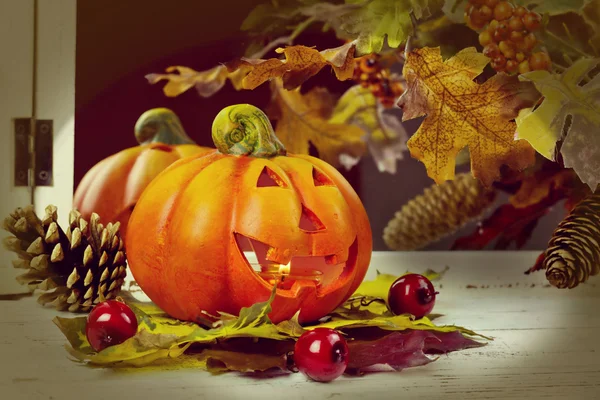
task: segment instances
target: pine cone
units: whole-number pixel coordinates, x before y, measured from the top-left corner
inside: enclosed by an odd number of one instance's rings
[[[40,221],[32,206],[18,208],[4,220],[4,229],[15,235],[4,239],[4,246],[17,253],[19,258],[13,261],[14,268],[27,269],[26,273],[17,277],[18,282],[28,285],[31,291],[39,289],[45,292],[39,296],[38,301],[41,305],[50,304],[59,310],[87,312],[96,304],[107,299],[114,298],[122,286],[126,273],[126,259],[122,240],[119,233],[119,223],[108,223],[106,227],[100,224],[98,214],[92,214],[89,224],[76,210],[71,211],[69,217],[70,225],[66,233],[57,224],[57,208],[51,205],[46,208],[46,215]]]
[[[547,247],[543,266],[546,270],[546,276],[550,284],[558,288],[573,288],[584,282],[591,276],[597,275],[600,270],[600,192],[589,196],[579,203],[557,227]]]
[[[482,215],[494,202],[496,195],[495,191],[484,188],[480,182],[469,173],[456,174],[455,179],[425,189],[424,193],[411,200],[398,211],[384,230],[383,238],[388,247],[393,250],[403,250],[408,251],[420,249],[456,231],[473,219]]]

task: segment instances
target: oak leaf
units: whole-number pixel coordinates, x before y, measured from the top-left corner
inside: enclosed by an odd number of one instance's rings
[[[600,101],[600,74],[588,79],[588,74],[600,64],[600,58],[582,58],[560,75],[545,71],[536,71],[521,75],[520,80],[534,83],[545,99],[538,107],[521,110],[517,119],[518,137],[527,141],[542,155],[551,160],[556,160],[556,145],[558,141],[563,141],[560,150],[565,167],[573,169],[584,183],[594,191],[600,182]]]
[[[354,54],[355,46],[354,42],[349,42],[339,47],[320,51],[310,47],[299,45],[275,49],[276,53],[284,55],[285,59],[273,58],[269,59],[251,58],[241,58],[212,68],[204,71],[196,71],[188,67],[178,66],[167,67],[166,74],[153,73],[146,75],[147,82],[154,84],[166,79],[167,83],[162,89],[167,97],[175,97],[194,87],[201,97],[210,97],[221,89],[229,78],[236,90],[251,90],[272,79],[281,78],[285,89],[295,89],[326,66],[330,66],[339,80],[346,80],[352,78],[355,64]]]
[[[472,48],[466,48],[444,62],[439,47],[431,48],[426,47],[407,52],[403,73],[408,87],[397,104],[404,109],[403,120],[426,116],[420,127],[407,143],[411,155],[425,164],[429,176],[438,183],[455,178],[456,155],[465,147],[469,148],[472,174],[488,187],[500,176],[499,168],[505,165],[517,170],[523,169],[535,162],[535,152],[527,142],[514,140],[516,125],[513,120],[519,109],[530,105],[538,95],[531,85],[525,85],[516,77],[498,73],[482,84],[475,83],[474,78],[481,74],[489,59]]]
[[[357,126],[334,122],[330,121],[333,104],[330,93],[324,88],[315,88],[303,95],[299,89],[285,90],[280,81],[274,81],[272,85],[273,101],[267,112],[270,118],[276,121],[275,131],[277,136],[285,146],[290,153],[301,154],[309,154],[310,142],[317,149],[319,158],[337,167],[341,164],[340,155],[347,154],[353,157],[361,157],[367,149],[363,139],[365,132]]]

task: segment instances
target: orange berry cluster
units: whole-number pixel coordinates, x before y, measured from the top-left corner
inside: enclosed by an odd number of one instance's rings
[[[401,82],[391,79],[389,68],[384,67],[380,61],[380,55],[376,54],[371,54],[358,59],[355,67],[353,79],[358,82],[365,88],[369,88],[374,95],[384,107],[389,108],[393,106],[398,98],[404,91],[404,87]]]
[[[505,72],[510,74],[517,73],[523,74],[535,70],[550,70],[551,62],[549,55],[543,51],[534,51],[538,43],[535,33],[541,26],[542,19],[541,15],[522,6],[516,7],[508,1],[492,0],[469,0],[465,10],[465,18],[468,26],[479,33],[479,42],[483,47],[483,54],[492,59],[491,66],[498,72]]]

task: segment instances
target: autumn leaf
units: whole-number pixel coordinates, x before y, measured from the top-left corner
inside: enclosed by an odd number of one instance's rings
[[[399,117],[385,110],[370,90],[359,85],[355,85],[349,89],[342,95],[333,111],[330,122],[348,124],[357,126],[365,132],[367,146],[380,172],[388,172],[394,174],[396,170],[396,161],[402,159],[407,148],[406,143],[408,136],[401,122]],[[347,157],[341,160],[347,169],[358,163],[359,158]]]
[[[383,366],[396,370],[425,365],[436,360],[430,355],[450,352],[467,348],[482,347],[481,343],[465,337],[458,331],[446,333],[423,331],[408,331],[406,332],[394,332],[373,340],[353,340],[348,343],[349,351],[349,361],[346,373],[373,372],[384,370]]]
[[[187,67],[178,66],[168,67],[165,74],[149,74],[145,76],[151,85],[164,80],[168,81],[162,91],[169,97],[175,97],[194,87],[202,97],[210,97],[221,89],[229,78],[236,90],[252,90],[264,83],[276,78],[281,78],[284,89],[293,89],[298,87],[308,79],[317,74],[323,67],[330,66],[339,80],[346,80],[352,78],[355,64],[354,56],[355,46],[353,42],[349,42],[339,47],[320,51],[310,47],[299,45],[275,49],[276,53],[283,54],[284,59],[274,58],[269,59],[251,58],[242,58],[199,72]]]
[[[309,154],[309,143],[313,144],[317,150],[320,158],[339,168],[341,154],[348,154],[354,157],[361,157],[367,149],[363,137],[366,133],[357,126],[332,122],[330,120],[333,101],[325,88],[315,88],[303,95],[299,90],[285,90],[280,81],[274,81],[271,86],[273,95],[272,103],[267,112],[270,118],[276,121],[275,131],[277,136],[285,146],[290,153],[301,154]]]
[[[326,66],[330,66],[339,80],[349,80],[353,75],[355,63],[354,58],[355,46],[353,42],[349,42],[339,47],[320,51],[310,47],[299,45],[276,49],[276,52],[285,56],[284,60],[275,58],[266,60],[243,58],[226,64],[229,72],[241,71],[244,76],[241,80],[241,88],[252,90],[264,83],[275,78],[281,78],[283,82],[283,88],[288,90],[295,89]]]
[[[425,20],[439,11],[444,4],[444,0],[347,0],[341,3],[304,0],[260,4],[251,12],[242,25],[242,30],[265,34],[282,34],[287,31],[293,30],[292,37],[314,23],[319,22],[323,24],[324,29],[333,29],[339,39],[356,41],[357,53],[362,55],[381,51],[385,45],[391,48],[396,48],[405,42],[409,34],[413,32],[413,16],[417,22]]]
[[[118,345],[108,347],[98,352],[93,351],[86,338],[85,331],[86,317],[67,318],[55,317],[54,322],[65,335],[69,341],[70,345],[67,349],[72,356],[81,361],[85,361],[99,365],[113,365],[136,366],[147,365],[159,359],[179,357],[193,344],[210,344],[219,339],[242,337],[265,338],[276,340],[289,340],[290,336],[277,328],[269,319],[267,315],[271,312],[271,304],[274,297],[275,289],[269,300],[241,310],[237,318],[224,320],[217,328],[205,329],[191,322],[185,322],[160,315],[151,315],[145,313],[131,303],[129,305],[138,319],[138,332],[133,337]]]
[[[397,48],[404,43],[413,30],[413,15],[416,20],[420,20],[428,18],[440,10],[444,3],[444,0],[374,0],[370,1],[358,0],[345,0],[346,5],[363,5],[359,8],[348,12],[331,22],[327,21],[335,30],[339,37],[356,40],[357,54],[361,55],[376,52],[380,52],[385,44],[391,48]]]
[[[588,80],[588,74],[600,64],[600,59],[581,58],[560,75],[545,71],[536,71],[521,75],[520,79],[527,82],[532,82],[545,98],[539,107],[521,110],[517,119],[518,137],[527,141],[542,155],[552,161],[556,158],[556,142],[563,140],[560,149],[565,168],[572,168],[582,181],[588,185],[593,192],[600,182],[600,126],[600,74]],[[563,141],[564,132],[566,136]]]
[[[526,208],[541,202],[550,195],[551,191],[557,191],[561,190],[568,194],[577,184],[577,178],[573,170],[563,168],[560,164],[544,160],[539,167],[524,173],[519,189],[509,198],[510,203],[517,208]]]
[[[175,97],[194,87],[195,87],[200,96],[205,97],[210,97],[221,89],[224,85],[230,74],[225,66],[220,65],[208,70],[199,72],[187,67],[181,66],[171,66],[166,69],[167,74],[162,74],[154,73],[145,75],[150,84],[155,84],[163,80],[167,80],[167,84],[163,87],[164,94],[168,97]]]
[[[514,140],[516,125],[513,120],[519,109],[532,104],[532,100],[538,96],[531,86],[519,82],[517,78],[498,73],[481,85],[472,80],[480,74],[490,60],[473,48],[464,49],[449,59],[443,61],[439,47],[417,49],[407,53],[403,74],[407,82],[407,88],[397,104],[404,109],[403,120],[426,116],[420,127],[407,143],[411,155],[425,164],[429,176],[438,183],[455,178],[455,157],[467,145],[469,149],[472,174],[488,187],[500,176],[500,167],[505,165],[520,171],[533,163],[535,152],[527,142]]]
[[[378,271],[375,280],[364,280],[355,292],[353,296],[366,296],[383,299],[387,298],[389,289],[394,281],[400,277],[408,273],[397,275],[381,273]],[[426,277],[432,282],[441,279],[448,269],[448,267],[439,272],[429,269],[421,274]]]

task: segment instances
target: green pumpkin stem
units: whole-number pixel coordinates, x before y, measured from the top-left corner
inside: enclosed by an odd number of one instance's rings
[[[220,111],[213,121],[212,130],[212,137],[214,144],[218,151],[224,154],[237,155],[248,155],[258,157],[267,158],[286,154],[285,148],[276,136],[272,126],[268,118],[263,111],[256,107],[249,104],[238,104],[227,107]]]
[[[143,113],[136,122],[134,131],[136,139],[140,144],[161,143],[170,145],[191,144],[196,144],[187,134],[184,129],[178,116],[172,110],[165,108],[153,108]]]

